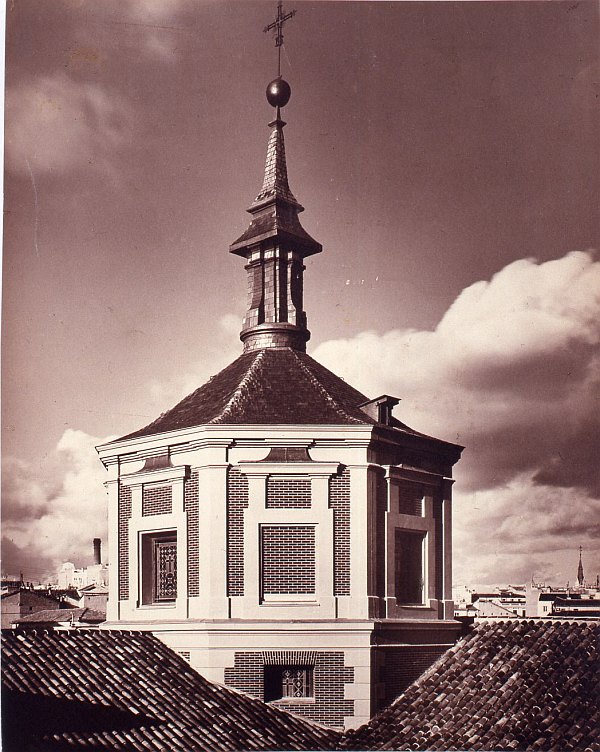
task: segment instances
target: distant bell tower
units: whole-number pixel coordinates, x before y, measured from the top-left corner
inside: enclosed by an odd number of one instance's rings
[[[579,550],[579,560],[577,576],[577,580],[580,587],[584,587],[584,572],[582,560],[582,548],[580,545]]]

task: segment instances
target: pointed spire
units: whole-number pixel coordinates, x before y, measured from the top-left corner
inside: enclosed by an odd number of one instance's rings
[[[321,252],[322,248],[301,226],[298,215],[303,209],[289,187],[283,131],[285,123],[280,116],[280,110],[289,100],[291,89],[283,79],[277,78],[267,87],[267,99],[276,109],[276,118],[269,124],[271,131],[268,143],[263,183],[260,191],[248,211],[252,216],[250,226],[230,247],[230,252],[247,259],[248,283],[248,308],[240,335],[246,351],[268,348],[290,348],[304,352],[310,335],[306,325],[306,315],[303,309],[303,258]]]
[[[300,207],[289,186],[288,180],[283,127],[287,124],[279,118],[279,110],[276,119],[269,123],[272,130],[268,143],[263,184],[260,191],[252,205],[251,209],[256,208],[263,204],[274,199],[280,199]]]
[[[584,572],[582,560],[582,548],[580,545],[579,550],[579,561],[577,577],[578,583],[581,588],[584,584]]]

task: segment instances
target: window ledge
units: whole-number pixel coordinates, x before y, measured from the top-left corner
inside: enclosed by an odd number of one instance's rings
[[[319,605],[319,601],[315,600],[263,600],[259,603],[261,607],[302,607],[306,606],[313,607]]]
[[[412,604],[414,603],[409,604],[398,602],[397,605],[398,607],[406,609],[419,610],[429,610],[432,608],[425,604]]]
[[[295,705],[299,704],[306,705],[315,704],[317,700],[313,697],[300,697],[296,698],[279,698],[279,699],[270,701],[268,704],[273,704],[286,706],[287,705]]]

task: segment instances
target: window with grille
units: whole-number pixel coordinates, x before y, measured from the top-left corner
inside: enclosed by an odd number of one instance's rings
[[[175,532],[169,531],[165,532],[142,535],[141,542],[142,604],[151,604],[174,603],[177,595],[177,541]]]
[[[424,550],[425,532],[396,529],[395,536],[395,573],[396,597],[399,603],[410,605],[422,605],[424,601]]]
[[[313,686],[313,666],[277,666],[269,665],[264,667],[264,698],[265,702],[280,700],[286,700],[291,701],[314,697]]]

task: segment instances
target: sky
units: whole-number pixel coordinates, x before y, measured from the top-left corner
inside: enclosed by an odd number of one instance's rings
[[[371,397],[386,392],[402,398],[394,414],[417,430],[465,445],[454,488],[454,564],[456,585],[575,581],[580,545],[588,580],[600,573],[600,302],[598,5],[594,2],[300,2],[285,4],[299,12],[286,27],[281,71],[292,87],[285,136],[291,189],[306,208],[301,221],[325,252],[306,261],[305,306],[312,335],[307,352]],[[261,31],[275,16],[276,3],[250,0],[19,0],[7,3],[5,174],[2,339],[3,514],[2,571],[38,581],[67,559],[80,566],[92,563],[92,538],[106,539],[105,473],[93,447],[145,425],[238,356],[246,285],[243,261],[227,250],[250,222],[245,210],[260,190],[271,111],[263,92],[277,71],[273,38]]]

